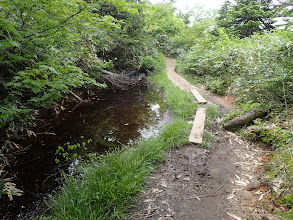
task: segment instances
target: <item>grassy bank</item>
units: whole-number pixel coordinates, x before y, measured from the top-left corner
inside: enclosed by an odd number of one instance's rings
[[[165,92],[167,103],[174,115],[174,120],[161,131],[158,136],[143,141],[134,147],[127,147],[105,155],[98,160],[94,160],[81,167],[79,177],[66,177],[64,184],[58,193],[48,201],[50,215],[42,218],[44,219],[121,219],[126,218],[126,213],[130,206],[134,203],[134,199],[143,188],[147,181],[148,177],[158,164],[164,160],[165,154],[171,147],[178,147],[188,143],[188,137],[191,127],[186,120],[194,114],[196,108],[196,104],[192,102],[193,98],[192,95],[177,88],[168,79],[165,73],[165,61],[161,57],[154,74],[148,79]]]

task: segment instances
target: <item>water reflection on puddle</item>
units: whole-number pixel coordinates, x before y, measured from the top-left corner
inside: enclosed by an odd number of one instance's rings
[[[153,119],[153,121],[150,121],[145,127],[138,129],[138,131],[140,134],[140,138],[143,139],[148,138],[157,134],[161,129],[164,126],[169,122],[171,117],[171,113],[168,110],[162,113],[162,112],[161,108],[159,104],[151,104],[149,108],[151,111],[151,113],[155,115],[151,120]]]

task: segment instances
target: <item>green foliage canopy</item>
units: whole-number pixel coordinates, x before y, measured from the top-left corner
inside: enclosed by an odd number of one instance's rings
[[[285,28],[292,29],[293,21],[292,16],[293,18],[293,0],[277,0],[275,4],[273,4],[273,7],[275,11],[275,16],[273,16],[279,19],[282,19],[285,24]]]
[[[274,28],[272,24],[273,24],[272,17],[274,12],[271,10],[266,1],[248,0],[236,0],[236,4],[232,4],[227,0],[222,7],[219,12],[219,16],[217,22],[218,27],[223,28],[229,33],[235,36],[241,37],[248,37],[254,34],[254,33],[258,33],[268,31]]]

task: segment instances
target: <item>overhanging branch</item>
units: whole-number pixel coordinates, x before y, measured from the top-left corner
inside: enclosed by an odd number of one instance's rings
[[[39,34],[46,32],[52,29],[56,28],[65,23],[72,18],[84,11],[87,7],[82,7],[84,8],[79,9],[79,11],[68,17],[59,23],[59,24],[45,29],[29,35],[25,36],[24,37],[24,38],[28,38],[33,36]]]

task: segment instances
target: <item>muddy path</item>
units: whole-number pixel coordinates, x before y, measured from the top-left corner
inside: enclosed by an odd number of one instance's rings
[[[274,206],[267,181],[264,175],[266,164],[271,156],[271,152],[258,149],[250,143],[246,142],[239,136],[233,133],[225,131],[220,128],[219,120],[214,120],[212,128],[207,128],[214,136],[210,149],[205,149],[198,145],[192,144],[187,145],[180,149],[174,149],[170,151],[166,157],[166,162],[162,164],[156,173],[151,177],[146,190],[140,197],[136,205],[131,211],[132,219],[181,220],[202,220],[233,219],[239,220],[244,219],[258,220],[259,219],[280,219],[273,214],[278,208]],[[167,58],[167,70],[169,78],[184,90],[195,88],[211,103],[219,105],[221,112],[221,117],[233,108],[233,104],[230,97],[220,97],[214,96],[208,92],[202,87],[196,87],[190,84],[175,72],[173,60]]]

